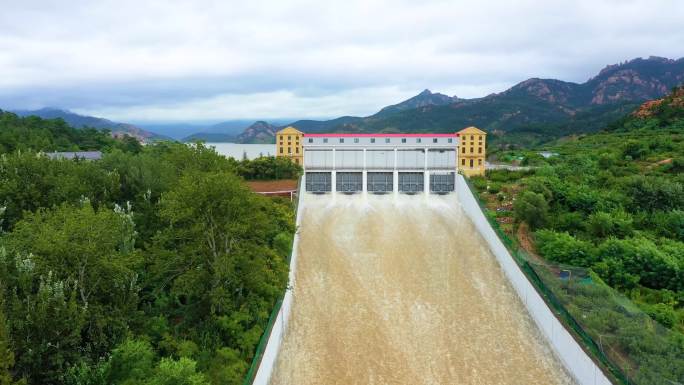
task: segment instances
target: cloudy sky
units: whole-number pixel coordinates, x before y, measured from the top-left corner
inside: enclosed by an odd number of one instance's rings
[[[501,91],[529,77],[546,77],[583,83],[607,64],[652,55],[676,58],[684,56],[684,0],[584,0],[568,1],[526,0],[517,1],[347,0],[337,1],[305,0],[241,1],[159,0],[0,0],[0,109],[31,109],[52,106],[126,122],[218,121],[231,119],[318,118],[346,115],[367,115],[426,89],[463,97],[477,97]]]

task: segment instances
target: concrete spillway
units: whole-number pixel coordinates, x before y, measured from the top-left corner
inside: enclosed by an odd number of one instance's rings
[[[482,239],[461,209],[454,194],[446,196],[336,196],[304,196],[293,307],[271,380],[271,385],[342,384],[484,384],[571,384],[571,380],[546,344]]]

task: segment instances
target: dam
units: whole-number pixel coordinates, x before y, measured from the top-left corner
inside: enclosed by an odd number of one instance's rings
[[[573,380],[542,335],[481,235],[465,214],[455,194],[385,195],[360,194],[335,196],[303,194],[301,198],[299,240],[296,246],[298,258],[292,290],[292,305],[269,381],[273,385],[308,385],[473,384],[483,385],[506,384],[574,384]]]

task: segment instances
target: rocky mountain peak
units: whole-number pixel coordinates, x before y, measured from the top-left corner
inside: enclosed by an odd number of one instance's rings
[[[242,143],[272,143],[274,139],[276,131],[278,130],[278,127],[267,122],[263,121],[257,121],[245,129],[242,133],[237,136],[237,142]]]

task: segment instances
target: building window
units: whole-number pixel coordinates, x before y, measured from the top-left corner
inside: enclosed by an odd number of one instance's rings
[[[453,143],[453,138],[448,138],[447,141],[448,139],[448,143]]]
[[[470,159],[470,168],[473,168],[474,166],[474,160],[472,159]]]
[[[292,150],[291,147],[288,147],[288,154],[292,154]]]
[[[283,154],[284,150],[283,152],[284,148],[285,147],[280,147],[280,154]]]
[[[465,159],[462,159],[462,165],[465,166]]]
[[[328,138],[324,138],[323,141],[323,143],[328,143]]]
[[[482,147],[478,147],[478,153],[481,154],[482,152]]]
[[[438,143],[438,138],[433,138],[433,143]]]
[[[282,135],[280,135],[279,138],[281,141],[284,140],[284,136]]]
[[[344,138],[339,138],[339,143],[344,143]]]
[[[370,141],[370,143],[375,143],[375,138],[371,138]]]
[[[478,165],[481,166],[482,166],[482,159],[478,159]]]
[[[299,164],[299,159],[297,158],[295,158],[295,163],[298,164]]]
[[[390,143],[390,138],[385,138],[385,143]]]
[[[313,138],[309,138],[308,141],[308,143],[313,143]]]
[[[288,140],[291,140],[291,135],[288,135]]]
[[[359,143],[359,138],[354,138],[354,143]]]
[[[401,143],[406,143],[406,138],[402,138],[401,141]]]
[[[422,141],[422,139],[421,138],[417,138],[416,141],[416,143],[421,143]]]
[[[471,135],[471,140],[474,140],[474,135]]]
[[[474,153],[474,147],[470,147],[470,153]]]
[[[466,149],[465,147],[464,147],[462,147],[462,153],[464,153],[465,155]]]
[[[295,150],[296,154],[299,154],[299,147],[296,147]]]

